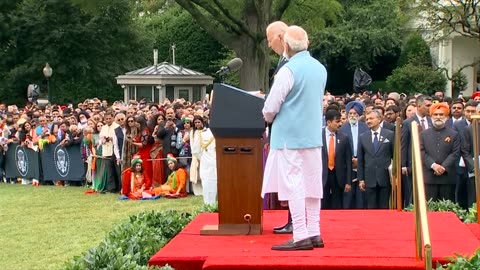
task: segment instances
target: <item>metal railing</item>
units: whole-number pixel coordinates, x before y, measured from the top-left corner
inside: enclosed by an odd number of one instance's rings
[[[413,194],[415,221],[416,259],[419,260],[425,259],[425,266],[427,270],[432,270],[432,250],[427,213],[427,207],[425,195],[425,190],[421,155],[420,150],[419,130],[417,122],[413,120],[411,128],[412,161]],[[423,256],[421,255],[423,250]],[[423,241],[423,247],[422,244],[422,239]]]
[[[403,211],[402,206],[402,184],[401,179],[402,181],[401,164],[401,128],[402,122],[400,117],[397,117],[395,125],[395,132],[394,151],[392,163],[391,182],[392,187],[390,201],[390,209],[397,209],[397,211]]]
[[[476,195],[476,199],[477,217],[477,221],[480,225],[480,185],[479,180],[480,182],[479,173],[479,152],[478,133],[479,131],[478,122],[480,118],[480,115],[474,115],[470,118],[472,118],[472,138],[473,147],[474,169],[475,183]]]

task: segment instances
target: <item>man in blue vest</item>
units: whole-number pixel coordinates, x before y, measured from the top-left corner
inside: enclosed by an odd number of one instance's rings
[[[269,123],[273,122],[270,143],[270,152],[266,163],[262,191],[262,197],[269,192],[278,192],[279,200],[288,201],[292,217],[293,231],[293,238],[285,243],[273,246],[272,250],[309,250],[315,247],[324,247],[320,232],[320,207],[323,194],[322,177],[322,140],[323,98],[327,77],[327,72],[324,66],[310,55],[307,50],[309,42],[307,33],[299,26],[290,26],[284,36],[284,56],[289,60],[279,71],[276,77],[270,94],[266,99],[263,111],[265,121]],[[311,127],[308,133],[301,127],[302,123],[309,123]]]

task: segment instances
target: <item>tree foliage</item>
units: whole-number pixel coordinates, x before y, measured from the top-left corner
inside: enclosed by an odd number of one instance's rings
[[[18,2],[7,16],[10,30],[0,41],[0,97],[3,101],[21,103],[25,100],[27,85],[33,83],[39,84],[44,92],[46,91],[46,82],[42,72],[43,67],[47,61],[54,71],[50,82],[53,101],[59,103],[80,101],[87,97],[97,96],[101,98],[118,99],[123,96],[121,88],[117,86],[114,77],[145,63],[146,42],[142,41],[143,36],[133,24],[131,18],[132,2],[128,0],[102,0],[96,15],[85,12],[77,5],[69,1],[57,0],[25,0]]]
[[[396,0],[367,0],[363,1],[347,0],[340,0],[344,10],[336,23],[327,26],[324,30],[314,34],[312,38],[312,50],[315,56],[326,62],[332,62],[341,57],[345,57],[348,70],[353,70],[357,67],[361,67],[368,71],[381,57],[392,54],[399,49],[401,45],[402,27],[404,22],[402,18],[400,9]]]
[[[163,5],[152,5],[161,1],[139,1],[139,3],[144,3],[148,6],[137,10],[143,14],[137,18],[138,22],[144,27],[147,34],[152,40],[153,47],[159,50],[159,61],[173,62],[171,45],[175,45],[175,64],[182,66],[211,75],[218,70],[221,60],[223,60],[228,52],[228,49],[215,40],[198,25],[189,13],[182,9],[174,2],[164,1]]]
[[[437,91],[445,91],[446,79],[442,72],[433,70],[431,67],[423,66],[418,66],[410,63],[394,70],[392,75],[387,78],[387,86],[389,90],[394,91],[414,94],[415,93],[420,93],[429,95],[433,95]]]
[[[474,0],[451,1],[437,0],[420,0],[415,3],[416,7],[415,11],[421,15],[420,26],[436,35],[434,38],[444,38],[449,36],[453,33],[480,41],[480,0]]]
[[[398,66],[402,67],[410,63],[410,64],[427,66],[432,67],[432,58],[429,46],[420,34],[415,32],[408,36],[402,48],[402,51],[399,58]]]

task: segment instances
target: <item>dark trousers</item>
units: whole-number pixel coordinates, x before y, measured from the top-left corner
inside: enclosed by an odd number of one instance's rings
[[[402,188],[401,186],[402,194],[402,198],[403,208],[405,208],[412,204],[413,204],[413,190],[412,175],[410,174],[406,175],[402,175],[401,179],[402,183]]]
[[[449,200],[453,202],[455,197],[455,185],[453,184],[425,184],[425,188],[426,198],[428,200],[432,199],[434,201],[443,200],[441,199],[448,200]]]
[[[110,192],[114,193],[119,192],[121,187],[118,175],[117,176],[116,160],[115,156],[110,156],[104,160],[106,164],[107,182],[107,191]]]
[[[477,202],[476,201],[476,190],[475,177],[472,177],[468,179],[467,186],[467,205],[468,207],[472,207],[473,203]]]
[[[340,187],[338,184],[337,178],[334,170],[328,170],[327,180],[323,188],[322,209],[343,209],[343,198],[344,188]]]
[[[455,202],[459,204],[463,209],[468,209],[468,184],[469,180],[468,173],[464,168],[460,168],[462,169],[461,173],[457,172],[456,178],[455,195]]]
[[[377,184],[377,186],[373,188],[366,187],[366,196],[367,208],[370,209],[388,209],[389,207],[389,201],[391,193],[391,187],[389,186],[382,187]]]
[[[359,186],[358,185],[358,181],[353,181],[352,184],[351,191],[343,194],[343,207],[346,209],[364,209],[365,207],[365,192],[360,190]],[[352,171],[352,178],[355,179],[357,178],[357,173],[356,171]]]

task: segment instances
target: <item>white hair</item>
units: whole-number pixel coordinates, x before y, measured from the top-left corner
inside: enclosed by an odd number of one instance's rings
[[[298,52],[303,51],[308,49],[309,42],[307,33],[304,29],[298,26],[290,26],[289,29],[292,30],[297,31],[299,32],[299,36],[294,38],[289,35],[290,31],[286,31],[285,35],[284,36],[284,42],[289,46],[292,51]]]

